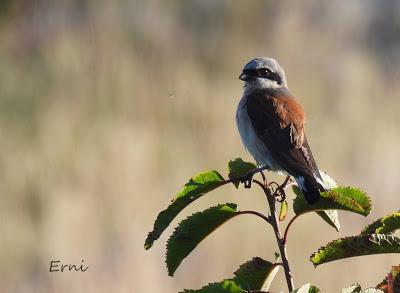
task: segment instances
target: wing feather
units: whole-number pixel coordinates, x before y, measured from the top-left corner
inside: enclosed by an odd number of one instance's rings
[[[274,93],[256,93],[248,97],[246,105],[249,118],[256,133],[271,153],[278,164],[286,171],[293,176],[311,176],[321,178],[320,174],[307,141],[304,131],[304,113],[300,105],[290,96],[280,96]]]

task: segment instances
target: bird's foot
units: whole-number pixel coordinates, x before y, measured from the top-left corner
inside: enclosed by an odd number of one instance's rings
[[[251,188],[251,186],[254,174],[249,172],[240,182],[244,184],[244,188]]]
[[[262,171],[268,168],[264,166],[261,167],[257,168],[249,171],[242,179],[240,182],[243,183],[245,188],[251,188],[251,185],[253,180],[253,176],[258,173],[261,172],[264,181],[266,180],[265,177],[265,176]]]

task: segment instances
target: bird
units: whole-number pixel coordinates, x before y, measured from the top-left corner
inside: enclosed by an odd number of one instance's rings
[[[327,190],[308,143],[305,133],[305,113],[302,107],[296,99],[289,91],[284,70],[274,58],[258,57],[248,62],[244,67],[239,77],[244,83],[244,90],[236,111],[236,121],[240,136],[246,150],[252,155],[260,169],[265,169],[293,177],[306,200],[310,204],[315,204],[320,198],[320,192]]]

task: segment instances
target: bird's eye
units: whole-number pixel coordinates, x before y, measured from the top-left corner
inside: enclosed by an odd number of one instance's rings
[[[266,68],[261,68],[257,71],[259,71],[259,76],[262,77],[266,78],[270,74],[270,70],[269,70]]]

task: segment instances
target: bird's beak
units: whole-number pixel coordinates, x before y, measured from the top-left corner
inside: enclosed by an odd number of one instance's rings
[[[255,77],[250,74],[250,75],[247,73],[242,72],[239,77],[240,80],[244,81],[248,81],[255,80]]]
[[[239,79],[243,81],[247,81],[248,79],[248,75],[244,74],[246,73],[241,73],[239,77]]]

